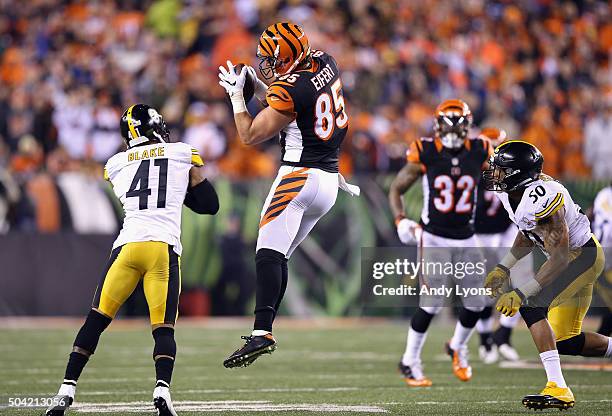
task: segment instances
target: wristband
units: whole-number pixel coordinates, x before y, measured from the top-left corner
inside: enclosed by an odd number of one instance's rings
[[[542,287],[541,286],[535,279],[531,279],[526,283],[516,290],[518,294],[520,292],[519,296],[522,295],[526,298],[533,296],[537,294],[541,291]]]
[[[526,298],[525,296],[520,289],[516,288],[518,289],[514,289],[514,291],[519,297],[523,303],[525,302]]]
[[[395,225],[397,226],[401,220],[405,219],[406,218],[404,214],[400,214],[395,217]]]
[[[504,266],[509,271],[518,261],[518,259],[513,255],[511,251],[510,250],[500,262],[500,265]]]
[[[235,93],[230,97],[233,109],[234,114],[242,113],[243,112],[247,112],[246,104],[245,103],[243,93],[244,92],[240,91]]]

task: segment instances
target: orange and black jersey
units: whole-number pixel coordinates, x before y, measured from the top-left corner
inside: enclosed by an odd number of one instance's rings
[[[478,234],[496,234],[505,232],[509,228],[512,223],[502,203],[493,191],[489,191],[485,189],[482,179],[481,180],[478,189],[476,212],[475,213],[475,232]]]
[[[296,119],[280,132],[280,142],[282,150],[281,163],[285,165],[316,168],[331,172],[338,172],[339,149],[348,129],[348,117],[343,95],[339,69],[333,57],[321,51],[312,51],[313,66],[309,69],[295,71],[281,77],[269,86],[266,97],[267,104],[278,111],[294,114]]]
[[[421,224],[424,230],[436,235],[448,238],[463,239],[471,237],[474,233],[474,217],[477,189],[480,180],[483,164],[487,161],[492,150],[488,141],[479,139],[465,140],[464,146],[456,151],[450,150],[444,147],[439,139],[421,138],[413,142],[407,154],[407,161],[421,165],[424,174],[422,183],[424,200],[421,218]]]

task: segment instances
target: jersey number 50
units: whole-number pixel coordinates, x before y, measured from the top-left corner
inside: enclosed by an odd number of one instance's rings
[[[457,213],[462,214],[471,212],[473,208],[472,202],[475,183],[474,179],[470,176],[466,175],[460,177],[455,183],[451,177],[447,175],[440,175],[434,179],[434,188],[439,191],[439,196],[434,199],[434,205],[437,210],[443,213],[449,212],[453,210]],[[459,199],[455,205],[455,188],[462,190]]]
[[[348,116],[345,110],[345,101],[341,91],[342,87],[341,79],[337,79],[331,86],[332,97],[326,92],[321,93],[317,99],[315,106],[315,122],[314,129],[315,133],[321,140],[326,141],[330,139],[336,126],[341,129],[346,127],[348,123]]]
[[[140,164],[136,172],[128,191],[126,193],[126,197],[139,197],[139,210],[148,209],[148,198],[152,192],[149,186],[149,176],[150,160],[143,160]],[[168,167],[168,159],[154,159],[154,165],[159,168],[159,176],[156,208],[165,208],[166,204],[167,177]]]

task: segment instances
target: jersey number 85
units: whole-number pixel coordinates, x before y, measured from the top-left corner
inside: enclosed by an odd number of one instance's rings
[[[336,126],[341,129],[345,128],[348,123],[348,116],[345,110],[345,101],[342,92],[342,84],[339,78],[331,86],[331,91],[332,95],[326,92],[320,94],[316,101],[315,108],[315,124],[314,129],[315,133],[321,140],[326,141],[330,139]]]

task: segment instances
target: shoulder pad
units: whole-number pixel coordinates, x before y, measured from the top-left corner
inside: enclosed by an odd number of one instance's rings
[[[294,102],[290,91],[292,90],[294,84],[280,80],[279,80],[270,85],[266,93],[266,101],[270,107],[282,112],[294,112]]]

